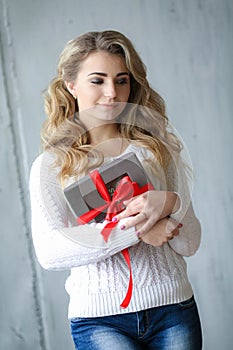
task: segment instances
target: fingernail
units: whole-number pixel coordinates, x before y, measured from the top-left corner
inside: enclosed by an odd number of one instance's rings
[[[183,226],[183,224],[181,223],[179,223],[178,228],[182,228]]]
[[[112,222],[116,223],[118,221],[117,217],[113,217],[112,220]]]
[[[124,225],[122,225],[120,226],[121,230],[124,230],[126,226]]]
[[[141,234],[140,231],[137,231],[136,233],[137,237],[140,237]]]

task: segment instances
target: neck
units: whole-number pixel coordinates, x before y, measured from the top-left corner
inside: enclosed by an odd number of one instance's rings
[[[104,157],[108,157],[119,156],[125,149],[128,145],[128,144],[127,140],[123,139],[119,133],[117,129],[117,124],[108,124],[100,126],[94,128],[89,131],[90,133],[91,144],[93,148],[102,153]]]
[[[119,136],[119,134],[117,130],[117,124],[104,124],[106,125],[97,126],[89,130],[90,138],[90,143],[93,145],[97,145],[106,141],[120,137]]]

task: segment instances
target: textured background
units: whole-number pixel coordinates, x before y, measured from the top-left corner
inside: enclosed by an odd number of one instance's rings
[[[232,350],[233,336],[232,330],[233,312],[233,282],[231,264],[233,253],[232,218],[232,149],[233,71],[232,67],[233,53],[233,0],[124,0],[119,1],[107,0],[98,1],[92,0],[39,0],[0,0],[0,138],[1,142],[0,153],[1,174],[0,179],[1,229],[0,258],[0,350],[21,350],[73,350],[67,319],[68,298],[64,290],[64,282],[68,272],[44,272],[36,261],[31,241],[28,190],[28,180],[31,163],[38,153],[40,128],[44,119],[43,104],[41,93],[55,73],[59,54],[67,41],[86,31],[112,29],[120,30],[130,37],[148,68],[148,76],[151,83],[166,100],[168,115],[186,143],[194,165],[195,177],[193,200],[196,211],[202,223],[203,235],[201,247],[195,256],[187,259],[190,276],[199,306],[203,329],[205,350]]]

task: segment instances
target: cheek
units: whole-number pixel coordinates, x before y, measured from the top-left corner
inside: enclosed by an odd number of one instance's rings
[[[86,89],[85,91],[80,91],[77,94],[77,101],[79,106],[89,107],[94,103],[96,99],[98,99],[99,94],[94,90],[95,91]]]
[[[127,95],[127,97],[126,101],[130,100],[129,99],[130,93],[130,89],[129,89]]]
[[[131,84],[129,83],[130,84],[126,87],[128,87],[127,91],[128,95],[128,99],[129,98],[131,91]]]
[[[121,98],[125,101],[123,102],[127,102],[129,98],[130,94],[130,86],[128,86],[123,90],[122,90],[120,94],[121,94]]]

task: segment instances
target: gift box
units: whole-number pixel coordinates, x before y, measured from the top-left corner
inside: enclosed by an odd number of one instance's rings
[[[90,211],[97,208],[101,208],[99,213],[92,219],[98,222],[103,221],[110,206],[106,205],[106,201],[109,202],[102,194],[93,178],[94,171],[64,189],[64,195],[69,206],[75,217],[77,218]],[[134,153],[130,152],[98,168],[98,173],[103,181],[105,189],[107,189],[110,201],[114,196],[116,189],[119,191],[118,187],[127,177],[132,183],[136,184],[138,188],[142,188],[149,184],[150,180],[138,158]],[[121,187],[121,191],[126,192],[126,187]],[[124,193],[120,195],[124,197]],[[133,192],[130,196],[133,197]]]

